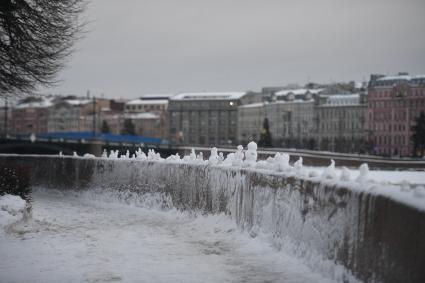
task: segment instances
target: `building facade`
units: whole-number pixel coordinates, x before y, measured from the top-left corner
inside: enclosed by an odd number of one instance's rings
[[[155,115],[159,119],[159,123],[154,122],[158,128],[158,131],[155,130],[155,137],[159,137],[164,138],[168,135],[168,99],[174,95],[168,94],[147,94],[138,99],[132,100],[127,102],[125,106],[125,112],[134,114],[137,113],[150,113]],[[146,115],[147,118],[150,115]]]
[[[242,103],[242,98],[248,93],[244,92],[221,92],[217,93],[180,93],[170,98],[168,107],[169,113],[169,139],[171,143],[182,144],[188,144],[208,146],[215,145],[235,145],[237,141],[238,108]]]
[[[163,138],[163,131],[161,127],[161,117],[157,114],[147,112],[145,113],[126,113],[124,116],[124,120],[122,126],[123,129],[125,120],[130,120],[134,126],[135,134],[142,136],[159,138]]]
[[[406,73],[400,73],[396,76],[386,76],[372,75],[368,89],[368,127],[370,138],[374,145],[374,153],[387,156],[408,156],[413,154],[414,149],[414,145],[411,139],[412,135],[412,126],[416,123],[415,121],[421,112],[425,112],[425,75],[420,75],[412,76]]]
[[[264,104],[268,102],[260,102],[258,103],[253,103],[239,106],[238,109],[238,143],[245,145],[252,141],[258,142],[260,138],[261,130],[263,126],[265,115],[265,109]]]
[[[259,141],[265,118],[269,119],[268,120],[273,147],[291,147],[306,148],[310,147],[311,143],[313,123],[313,109],[314,103],[313,96],[320,92],[320,90],[312,89],[288,89],[277,91],[268,95],[263,103],[252,103],[238,107],[238,139],[242,142],[247,142],[251,140]]]
[[[19,134],[26,135],[31,134],[46,133],[48,130],[49,108],[53,106],[52,98],[45,98],[43,97],[37,98],[30,97],[20,102],[12,109],[11,121],[12,123],[12,134]]]
[[[316,143],[316,148],[320,150],[342,152],[369,152],[367,130],[366,132],[367,120],[367,107],[365,94],[335,94],[333,95],[319,95],[316,99],[316,103],[314,111],[314,139]]]
[[[11,109],[9,105],[2,105],[4,106],[0,106],[0,136],[3,137],[11,133],[12,126],[11,115]]]

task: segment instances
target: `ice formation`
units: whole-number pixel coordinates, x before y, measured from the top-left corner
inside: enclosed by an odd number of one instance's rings
[[[294,167],[296,173],[299,174],[300,174],[303,166],[303,161],[302,157],[298,157],[300,158],[295,162],[293,167]]]
[[[189,158],[190,161],[195,161],[197,158],[195,150],[192,148]]]
[[[96,156],[92,154],[88,153],[87,153],[83,155],[83,157],[88,158],[96,158]]]
[[[237,147],[237,151],[235,152],[233,157],[232,164],[234,166],[242,166],[244,157],[243,147],[242,145],[238,145]]]
[[[156,152],[152,149],[149,149],[148,152],[147,158],[148,160],[157,161],[162,160],[162,159],[159,153],[154,153]]]
[[[197,163],[203,163],[204,162],[203,153],[201,152],[197,155],[196,159]]]
[[[215,147],[211,148],[211,153],[208,159],[204,160],[203,152],[196,153],[192,147],[190,154],[181,157],[178,154],[163,158],[151,148],[146,155],[140,147],[132,154],[127,150],[125,154],[120,154],[118,150],[111,150],[109,154],[106,150],[103,151],[102,158],[119,159],[133,159],[154,161],[179,162],[197,164],[204,164],[217,165],[223,167],[228,167],[232,166],[253,168],[261,170],[273,171],[291,175],[294,174],[303,178],[313,178],[321,180],[332,180],[346,182],[354,182],[361,183],[370,181],[369,169],[366,163],[360,165],[358,177],[352,178],[352,171],[345,167],[336,169],[334,160],[331,160],[331,164],[325,168],[319,167],[315,170],[311,170],[303,165],[303,159],[301,156],[291,167],[290,160],[290,156],[286,153],[277,152],[273,157],[269,157],[265,160],[258,160],[257,146],[255,142],[250,142],[245,152],[243,146],[239,145],[235,152],[229,152],[225,158],[223,152],[218,153],[218,149]],[[399,184],[401,191],[408,192],[412,192],[412,186],[406,181],[386,181],[381,181],[381,185]],[[95,158],[90,154],[86,154],[82,157],[89,158]],[[374,171],[372,177],[379,176],[379,171]],[[75,151],[73,157],[79,157]],[[320,174],[318,170],[324,170]],[[417,181],[419,185],[424,183]],[[420,197],[421,192],[417,193]]]
[[[423,186],[417,186],[414,190],[414,196],[418,198],[425,198],[425,187]]]
[[[233,164],[233,162],[235,155],[234,153],[231,153],[227,154],[227,155],[224,161],[223,160],[223,165],[230,166],[234,165]]]
[[[406,180],[404,180],[400,183],[401,187],[401,191],[408,192],[411,190],[410,187],[410,185],[408,181]]]
[[[365,163],[361,165],[360,164],[359,171],[359,175],[356,180],[358,182],[363,182],[367,181],[369,173],[369,168],[367,164]]]
[[[218,160],[219,162],[217,163],[221,164],[224,160],[224,157],[223,152],[220,152],[219,155]]]
[[[145,160],[146,159],[146,155],[142,150],[140,147],[139,148],[136,152],[136,158],[139,159]]]
[[[323,173],[322,177],[326,179],[336,179],[335,163],[334,160],[331,159],[331,164],[326,168],[325,169]]]
[[[214,165],[218,164],[219,160],[219,157],[217,153],[218,152],[216,147],[214,147],[211,149],[211,153],[209,159],[209,164]]]
[[[21,220],[25,217],[26,201],[20,197],[13,195],[7,194],[0,197],[0,228],[10,225]]]
[[[342,170],[340,178],[341,181],[350,181],[351,177],[350,174],[350,170],[349,172],[348,168],[344,167],[342,167]]]
[[[257,160],[257,155],[258,157],[257,150],[257,145],[256,143],[252,141],[253,142],[248,143],[247,148],[248,148],[246,152],[245,151],[245,156],[244,165],[248,167],[255,167]]]

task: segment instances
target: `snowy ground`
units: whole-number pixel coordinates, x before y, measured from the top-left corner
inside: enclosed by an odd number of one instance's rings
[[[237,229],[233,221],[224,215],[196,216],[175,211],[162,211],[158,209],[147,209],[116,203],[108,203],[88,199],[80,195],[38,191],[33,194],[33,217],[26,223],[20,223],[5,231],[0,231],[0,282],[150,282],[329,282],[289,256],[273,248],[262,237],[252,238]]]

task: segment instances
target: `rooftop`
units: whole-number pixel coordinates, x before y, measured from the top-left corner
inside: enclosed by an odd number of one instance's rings
[[[123,116],[127,119],[159,119],[159,116],[153,113],[145,112],[143,113],[127,113]]]
[[[164,99],[168,99],[175,95],[176,94],[146,94],[141,97],[140,98],[140,99],[145,100],[151,100]]]
[[[171,100],[236,100],[241,98],[247,93],[245,92],[201,92],[199,93],[181,93],[174,96],[169,99]]]
[[[360,95],[358,94],[337,94],[335,95],[323,95],[319,96],[326,99],[326,102],[321,105],[323,106],[332,106],[359,105],[360,103]]]
[[[168,100],[164,99],[152,99],[146,100],[140,99],[136,99],[127,102],[126,105],[146,105],[163,104],[168,104]]]
[[[18,109],[31,108],[47,108],[53,106],[53,101],[52,103],[51,99],[43,98],[39,101],[34,101],[25,103],[17,104],[14,108]]]
[[[308,93],[315,94],[317,94],[324,90],[322,89],[313,89],[299,88],[301,89],[297,89],[283,90],[275,93],[276,96],[285,96],[290,94],[299,95],[304,95]]]

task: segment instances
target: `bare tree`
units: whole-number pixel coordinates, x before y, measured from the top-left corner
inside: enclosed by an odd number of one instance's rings
[[[64,66],[65,60],[72,50],[73,43],[79,37],[82,25],[79,21],[79,16],[85,5],[85,0],[0,0],[0,94],[15,94],[34,91],[38,85],[50,86],[56,83],[55,77],[59,70]]]

